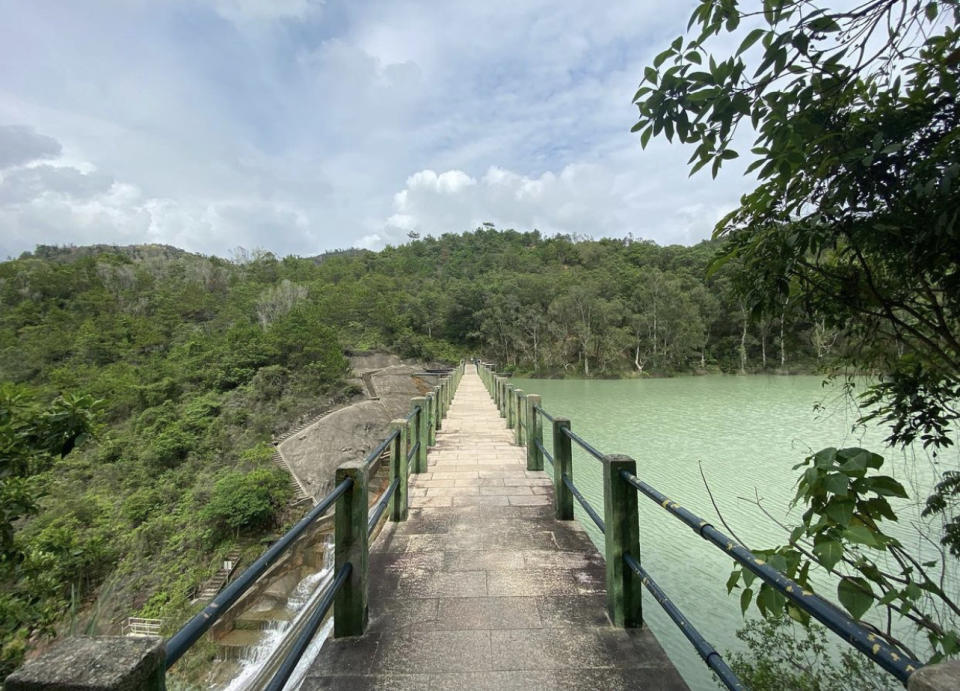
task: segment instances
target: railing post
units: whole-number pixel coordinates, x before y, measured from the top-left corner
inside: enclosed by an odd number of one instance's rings
[[[513,429],[514,425],[514,384],[508,384],[506,391],[506,420],[508,429]]]
[[[335,510],[335,573],[348,562],[352,565],[349,576],[335,597],[334,604],[334,637],[362,635],[368,620],[367,596],[368,550],[367,523],[368,519],[368,489],[366,464],[361,461],[351,461],[340,465],[336,470],[335,481],[337,485],[348,478],[352,479],[353,485],[337,499]]]
[[[540,406],[541,396],[534,394],[526,394],[526,433],[527,459],[527,471],[544,470],[542,453],[538,444],[542,444],[543,438],[542,419],[535,409]]]
[[[607,605],[609,617],[614,625],[630,628],[642,627],[641,580],[624,562],[624,554],[630,554],[640,562],[639,537],[638,499],[636,490],[621,477],[621,471],[625,470],[632,474],[636,474],[636,463],[632,458],[622,455],[607,455],[603,463],[605,542]]]
[[[427,427],[429,417],[428,406],[428,398],[424,397],[415,397],[410,400],[413,407],[419,407],[419,411],[414,418],[415,426],[414,439],[413,444],[419,442],[420,445],[413,464],[412,472],[417,473],[422,473],[427,471],[427,448],[429,444],[429,435]]]
[[[515,445],[522,446],[525,439],[522,431],[523,429],[523,409],[525,402],[522,389],[517,389],[514,391],[515,399]]]
[[[403,419],[394,419],[390,425],[391,433],[395,429],[398,433],[391,445],[390,472],[390,481],[399,480],[398,485],[391,498],[389,504],[390,521],[403,521],[407,519],[408,513],[408,466],[407,455],[410,446],[407,421]]]
[[[573,509],[573,495],[563,481],[563,475],[567,475],[573,482],[571,439],[561,430],[572,428],[569,419],[563,418],[555,418],[553,425],[554,465],[554,484],[556,519],[561,520],[573,520],[574,516]]]
[[[435,410],[435,392],[429,392],[426,397],[427,401],[426,408],[426,414],[427,442],[428,446],[434,446],[436,442],[435,439],[435,424],[434,420]]]
[[[506,378],[501,377],[499,381],[498,390],[498,408],[500,413],[500,417],[505,418],[506,416],[506,402],[505,398],[506,388]]]
[[[435,430],[438,431],[442,429],[443,410],[442,393],[442,389],[441,385],[434,386],[434,390],[436,410],[435,411],[434,422]]]

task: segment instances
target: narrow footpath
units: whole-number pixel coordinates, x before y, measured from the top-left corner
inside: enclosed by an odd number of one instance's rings
[[[526,472],[525,450],[512,444],[513,432],[508,430],[475,371],[468,367],[428,458],[429,472],[411,476],[409,520],[387,524],[370,550],[369,602],[370,624],[364,636],[327,640],[311,667],[301,689],[687,689],[650,630],[625,630],[611,626],[606,614],[603,559],[578,523],[554,520],[552,481],[542,472]]]

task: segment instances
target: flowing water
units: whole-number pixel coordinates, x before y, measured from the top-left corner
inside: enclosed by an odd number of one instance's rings
[[[261,671],[274,655],[287,637],[309,613],[317,601],[321,591],[331,581],[333,562],[333,544],[331,540],[326,546],[324,557],[324,567],[319,571],[305,576],[287,598],[286,607],[291,616],[289,621],[274,621],[264,630],[259,644],[250,648],[240,661],[240,670],[224,691],[243,691],[254,688],[261,688],[258,677]],[[332,626],[331,617],[315,635],[297,667],[287,682],[285,688],[292,689],[297,688],[308,666],[327,637]]]
[[[571,419],[572,430],[603,452],[627,454],[637,460],[638,476],[671,498],[722,529],[701,477],[700,466],[724,518],[747,546],[759,549],[785,543],[788,536],[750,503],[758,498],[775,517],[797,520],[800,510],[789,516],[787,506],[794,494],[798,472],[791,468],[812,452],[828,446],[863,446],[886,457],[883,472],[897,478],[913,497],[925,497],[941,470],[959,467],[957,451],[948,452],[937,466],[922,450],[902,452],[883,448],[884,430],[855,428],[856,406],[836,385],[823,386],[821,377],[708,376],[647,380],[514,380],[514,384],[528,393],[541,394],[546,412]],[[734,632],[743,624],[736,590],[731,597],[724,586],[734,562],[643,495],[639,498],[641,552],[645,568],[719,652],[740,649]],[[717,688],[695,651],[650,596],[644,596],[644,617],[692,689]],[[918,501],[893,501],[901,523],[884,526],[909,549],[937,558],[922,534],[938,539],[939,527],[921,518]],[[574,480],[579,489],[602,515],[601,466],[574,443]],[[575,501],[578,521],[587,529],[596,544],[602,545],[600,533]],[[545,424],[544,447],[552,449],[549,426]]]

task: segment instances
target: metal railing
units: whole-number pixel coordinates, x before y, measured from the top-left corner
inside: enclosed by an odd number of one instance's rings
[[[443,377],[427,396],[412,398],[410,414],[391,422],[391,432],[362,461],[344,463],[337,469],[334,489],[294,526],[204,608],[166,642],[165,669],[170,669],[204,633],[220,619],[316,521],[331,508],[335,508],[334,550],[335,556],[334,577],[314,599],[316,603],[305,626],[297,632],[297,637],[266,689],[281,689],[292,673],[330,609],[334,607],[334,637],[362,634],[366,623],[368,540],[386,513],[391,521],[405,521],[408,513],[408,477],[410,473],[421,473],[427,471],[427,448],[435,444],[435,433],[441,426],[464,370],[464,362],[450,370],[429,372]],[[368,498],[368,482],[372,470],[388,449],[390,483],[371,507]]]
[[[682,632],[707,665],[729,689],[742,689],[742,685],[718,652],[695,628],[640,564],[638,496],[646,496],[693,529],[699,536],[716,547],[904,683],[923,664],[892,646],[828,601],[807,590],[758,558],[746,548],[715,529],[712,525],[676,503],[636,476],[636,461],[626,456],[604,454],[574,432],[568,419],[552,416],[541,407],[539,396],[523,393],[504,377],[497,375],[489,364],[477,363],[478,373],[509,427],[517,429],[517,442],[527,446],[527,470],[543,470],[543,460],[552,465],[556,519],[573,521],[573,500],[577,501],[604,536],[607,577],[607,608],[613,623],[624,626],[642,626],[641,587],[648,591]],[[571,441],[605,465],[603,518],[574,484]],[[552,456],[543,445],[543,420],[551,423],[554,449]],[[521,403],[526,414],[523,437],[513,411],[521,410]]]

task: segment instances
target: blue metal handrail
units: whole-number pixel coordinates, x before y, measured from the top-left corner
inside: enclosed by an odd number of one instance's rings
[[[598,527],[602,533],[605,533],[605,523],[576,487],[569,475],[563,473],[562,478],[564,483],[570,490],[573,495]]]
[[[342,566],[329,586],[311,615],[304,629],[299,635],[292,648],[284,658],[271,681],[266,687],[265,691],[282,691],[287,681],[297,666],[304,653],[307,649],[315,634],[334,601],[335,596],[346,581],[352,570],[352,564],[348,562]]]
[[[375,506],[374,510],[368,519],[367,533],[368,537],[372,533],[376,525],[382,516],[388,505],[390,499],[399,485],[399,478],[395,478],[391,483],[387,490],[383,493]]]
[[[411,422],[422,409],[420,405],[415,405],[411,412],[405,419],[407,423]]]
[[[364,461],[365,464],[369,465],[376,461],[391,442],[398,437],[400,433],[400,429],[395,429],[372,451],[367,456]]]
[[[353,481],[350,477],[340,483],[287,533],[209,603],[201,612],[196,615],[165,643],[165,669],[168,669],[180,659],[190,646],[202,636],[286,550],[306,529],[313,522],[327,511],[339,497],[352,487]]]
[[[702,538],[719,548],[838,635],[903,682],[922,664],[897,650],[853,620],[831,603],[804,588],[780,572],[761,561],[745,547],[735,542],[710,524],[670,499],[632,474],[624,470],[620,474],[623,479],[674,516],[689,526]]]
[[[690,623],[675,604],[670,599],[648,573],[630,553],[623,555],[624,562],[641,578],[642,583],[694,647],[699,655],[705,662],[717,675],[727,688],[736,691],[743,689],[743,685],[716,650]]]
[[[555,421],[554,417],[549,414],[541,407],[538,405],[534,407],[534,410],[540,414],[545,418],[551,422]]]
[[[546,450],[542,443],[538,438],[534,440],[535,445],[539,450],[543,458],[549,462],[553,466],[554,464],[554,459],[552,455]]]
[[[561,428],[562,432],[579,445],[586,451],[602,462],[605,460],[605,455],[580,437],[567,427]]]
[[[419,439],[411,448],[407,454],[406,459],[408,462],[415,457],[420,448],[421,444]]]

